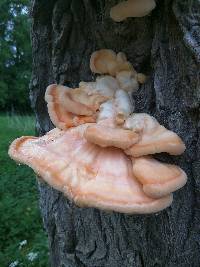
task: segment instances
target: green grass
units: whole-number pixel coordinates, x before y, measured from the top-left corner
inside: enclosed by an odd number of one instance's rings
[[[30,116],[21,116],[17,115],[10,117],[6,115],[0,115],[0,267],[26,266],[41,267],[48,267],[48,251],[47,238],[42,226],[42,222],[39,210],[38,203],[37,188],[35,176],[32,170],[26,166],[16,164],[13,160],[10,159],[7,153],[9,145],[14,139],[23,135],[34,135],[34,118]],[[20,246],[20,245],[23,240],[25,244]],[[36,253],[32,255],[32,262],[30,253]]]

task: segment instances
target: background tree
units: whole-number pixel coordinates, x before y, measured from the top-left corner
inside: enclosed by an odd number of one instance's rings
[[[1,0],[0,3],[1,16],[0,23],[0,78],[1,76],[0,85],[0,92],[1,96],[0,101],[0,111],[10,110],[19,111],[30,111],[30,104],[28,100],[28,87],[30,79],[31,71],[31,58],[30,31],[30,22],[28,19],[28,6],[31,2],[28,0]]]
[[[187,144],[187,150],[183,156],[173,157],[163,154],[156,156],[161,160],[179,165],[187,172],[189,180],[186,186],[174,194],[174,201],[171,207],[157,214],[151,215],[125,215],[117,213],[110,213],[90,208],[79,208],[69,201],[60,193],[45,184],[40,184],[40,202],[45,226],[48,234],[52,266],[61,267],[83,266],[92,267],[116,267],[120,266],[131,267],[140,267],[144,266],[153,267],[164,266],[169,267],[200,266],[199,252],[200,248],[199,223],[200,197],[199,193],[200,187],[200,160],[199,117],[200,91],[199,82],[200,41],[199,14],[200,5],[199,1],[183,0],[163,0],[157,1],[157,6],[150,16],[134,19],[128,19],[121,23],[114,23],[109,17],[109,9],[118,1],[90,0],[33,0],[31,13],[33,18],[32,31],[33,57],[33,73],[31,85],[31,100],[36,113],[39,133],[43,134],[52,127],[49,118],[44,100],[44,93],[47,85],[55,82],[72,86],[76,86],[80,80],[90,81],[93,76],[89,69],[89,58],[93,51],[102,48],[110,48],[116,51],[122,51],[126,53],[129,59],[137,70],[149,75],[149,80],[133,96],[136,103],[136,112],[146,112],[156,117],[160,123],[179,134]]]

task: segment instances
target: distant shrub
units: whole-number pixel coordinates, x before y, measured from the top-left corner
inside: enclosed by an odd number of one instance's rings
[[[0,3],[1,16],[0,31],[0,75],[1,79],[0,84],[0,93],[1,97],[0,102],[0,111],[11,110],[30,111],[29,94],[29,84],[31,73],[31,67],[32,61],[31,57],[30,30],[30,22],[28,14],[28,6],[31,2],[28,0],[20,0],[16,1],[10,0],[1,0]]]

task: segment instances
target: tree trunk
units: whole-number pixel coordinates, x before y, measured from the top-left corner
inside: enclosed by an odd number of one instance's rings
[[[40,203],[45,226],[49,239],[51,263],[53,267],[144,267],[165,267],[200,267],[200,253],[199,221],[200,215],[200,157],[199,118],[200,90],[199,82],[200,42],[199,12],[200,8],[200,0],[163,0],[157,1],[157,7],[150,15],[143,18],[131,18],[121,23],[115,23],[110,19],[109,14],[110,8],[118,1],[92,0],[33,0],[31,14],[33,19],[32,28],[33,62],[33,74],[31,84],[31,96],[32,104],[36,113],[38,133],[43,134],[53,127],[49,119],[44,98],[45,89],[51,83],[59,83],[74,87],[78,85],[79,81],[89,81],[95,78],[89,69],[89,59],[92,52],[102,48],[110,48],[117,52],[124,51],[136,70],[149,75],[148,82],[142,86],[133,96],[136,103],[136,112],[146,112],[156,117],[161,124],[179,134],[187,145],[187,151],[181,157],[174,157],[164,154],[156,155],[158,159],[177,164],[186,171],[188,178],[187,185],[182,189],[174,193],[174,200],[172,206],[159,213],[151,215],[127,215],[116,213],[110,213],[91,208],[78,208],[61,193],[40,182]]]

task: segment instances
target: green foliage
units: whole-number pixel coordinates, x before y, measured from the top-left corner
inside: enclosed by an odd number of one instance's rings
[[[29,267],[48,267],[48,250],[47,239],[42,228],[42,222],[39,211],[38,205],[36,179],[32,169],[22,165],[17,165],[14,161],[10,159],[7,153],[9,144],[16,138],[25,135],[34,135],[34,121],[33,117],[25,116],[16,116],[10,117],[1,115],[0,118],[0,167],[1,165],[0,172],[0,266],[2,267],[15,266],[14,263],[19,262],[16,266]],[[22,241],[26,240],[24,246]]]
[[[1,0],[0,3],[1,16],[0,29],[0,75],[1,79],[0,84],[0,93],[1,97],[0,102],[0,110],[9,110],[26,111],[30,111],[29,94],[28,88],[30,79],[31,71],[31,49],[29,31],[30,33],[30,23],[28,13],[28,6],[30,2],[29,0]]]

